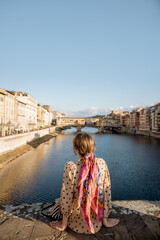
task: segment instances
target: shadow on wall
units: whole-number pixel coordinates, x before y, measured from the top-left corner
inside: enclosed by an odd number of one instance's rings
[[[35,133],[34,137],[30,142],[35,140],[39,138],[40,138],[40,134],[36,133]]]
[[[35,133],[34,137],[31,141],[27,142],[27,144],[35,148],[38,147],[39,144],[36,144],[39,142],[37,142],[40,138],[40,134],[36,133]]]
[[[33,147],[33,148],[37,148],[40,144],[50,140],[51,138],[56,137],[54,135],[50,134],[44,135],[46,136],[40,137],[41,136],[37,133],[36,133],[32,141],[28,142],[27,144]]]
[[[40,138],[40,134],[36,133],[34,139],[32,140],[38,139],[36,138]]]

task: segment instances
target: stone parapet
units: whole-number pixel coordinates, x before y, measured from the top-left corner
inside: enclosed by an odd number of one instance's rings
[[[132,240],[130,239],[139,240],[149,240],[160,239],[160,201],[145,201],[137,200],[135,201],[129,200],[125,201],[112,201],[112,209],[109,218],[117,218],[121,221],[117,225],[111,228],[106,228],[103,226],[99,232],[94,235],[88,235],[78,234],[74,232],[68,228],[65,231],[61,232],[52,228],[48,225],[51,220],[45,217],[41,213],[41,209],[45,206],[50,205],[50,203],[42,203],[5,205],[0,205],[0,239],[3,240],[9,239],[14,240],[14,239],[19,240],[25,239],[30,240],[60,240],[64,239],[73,240],[79,239],[88,240],[94,240],[105,239],[109,240],[113,239],[118,240]]]
[[[26,144],[29,142],[39,138],[43,136],[53,132],[53,130],[54,132],[56,127],[50,127],[45,129],[34,131],[26,133],[25,133],[14,135],[2,137],[0,137],[0,154],[3,154],[9,151]]]

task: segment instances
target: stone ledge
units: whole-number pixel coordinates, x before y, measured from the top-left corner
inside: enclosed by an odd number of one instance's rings
[[[73,240],[77,239],[80,240],[96,240],[105,239],[109,240],[113,239],[118,240],[136,240],[134,239],[145,240],[160,239],[160,201],[154,201],[129,200],[125,201],[112,201],[112,209],[109,218],[119,218],[120,220],[119,224],[114,227],[110,228],[102,227],[100,231],[94,235],[86,235],[74,233],[73,231],[68,228],[63,233],[50,227],[48,224],[51,220],[47,218],[41,214],[41,209],[45,206],[50,205],[50,203],[17,204],[11,205],[0,205],[0,239],[3,240],[15,239],[20,240],[24,239],[31,240],[60,240],[64,239]]]

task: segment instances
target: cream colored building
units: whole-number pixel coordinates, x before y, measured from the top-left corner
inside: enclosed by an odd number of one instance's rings
[[[121,120],[121,114],[122,116],[123,112],[118,110],[113,110],[110,114],[106,115],[102,120],[101,118],[101,124],[103,124],[103,126],[118,127],[121,125],[120,118]]]
[[[18,121],[17,126],[15,129],[16,132],[25,132],[27,131],[26,118],[26,104],[24,102],[18,101],[18,108],[17,117]]]
[[[46,108],[45,110],[44,108],[45,112],[45,116],[44,114],[45,118],[45,127],[49,126],[49,113]]]
[[[20,92],[12,91],[12,92],[15,96],[16,99],[20,102],[24,104],[25,104],[25,130],[28,131],[34,130],[37,129],[37,100],[29,94],[25,92]],[[23,107],[19,105],[19,108],[21,108],[21,111],[24,106]]]
[[[14,133],[15,122],[14,119],[14,95],[9,91],[4,89],[0,89],[0,110],[1,108],[0,119],[1,119],[0,121],[1,125],[0,130],[0,135],[3,136],[9,135],[13,133]]]
[[[113,115],[119,115],[123,114],[123,111],[118,110],[114,110],[110,113]]]
[[[2,89],[0,89],[0,137],[3,136],[5,136],[5,98],[6,92]]]
[[[52,124],[53,115],[51,109],[49,105],[45,105],[41,106],[45,109],[45,126],[51,126]]]
[[[45,127],[45,115],[46,109],[44,109],[39,103],[37,106],[37,128],[40,129]]]
[[[14,131],[15,129],[15,133],[21,133],[26,131],[26,123],[25,118],[26,104],[22,102],[18,101],[18,98],[17,100],[15,96],[14,103],[14,115],[15,127]]]
[[[52,111],[53,117],[53,119],[55,119],[59,117],[64,117],[65,115],[66,114],[56,111]]]
[[[57,111],[52,111],[52,117],[54,125],[61,126],[63,121],[62,118],[66,115],[62,113]]]
[[[146,131],[147,131],[151,130],[150,121],[150,109],[148,108],[142,108],[140,111],[140,123],[139,130]]]
[[[159,133],[160,135],[160,103],[157,104],[150,108],[151,112],[151,122],[152,132],[157,133]]]

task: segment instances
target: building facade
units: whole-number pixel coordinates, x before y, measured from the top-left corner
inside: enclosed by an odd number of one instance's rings
[[[45,110],[45,124],[46,128],[47,126],[51,126],[52,124],[53,115],[51,109],[49,105],[43,105],[43,107]]]
[[[3,136],[5,136],[5,99],[6,91],[5,93],[3,89],[0,89],[0,137]]]
[[[14,95],[9,91],[4,89],[0,89],[0,113],[0,125],[1,123],[0,131],[0,135],[3,136],[9,135],[14,133],[15,122],[14,115]]]
[[[159,133],[160,135],[160,103],[159,103],[154,106],[150,108],[151,114],[151,122],[152,132],[157,133]]]
[[[139,109],[134,109],[130,114],[130,127],[135,129],[139,129],[140,125],[140,112],[141,108]]]
[[[37,100],[29,94],[25,92],[20,92],[12,91],[13,95],[14,93],[15,99],[16,99],[20,102],[19,106],[19,110],[24,111],[22,109],[24,106],[24,105],[22,106],[21,104],[25,104],[25,123],[25,127],[24,127],[26,131],[29,131],[37,129]]]
[[[72,126],[83,125],[84,127],[85,123],[85,118],[81,118],[67,117],[58,117],[57,120],[57,126],[61,127],[66,126]]]
[[[140,111],[140,123],[139,130],[144,131],[149,131],[151,130],[150,113],[150,109],[148,108],[142,108]]]
[[[44,128],[45,126],[45,111],[46,111],[39,103],[37,106],[37,128],[40,129]]]

